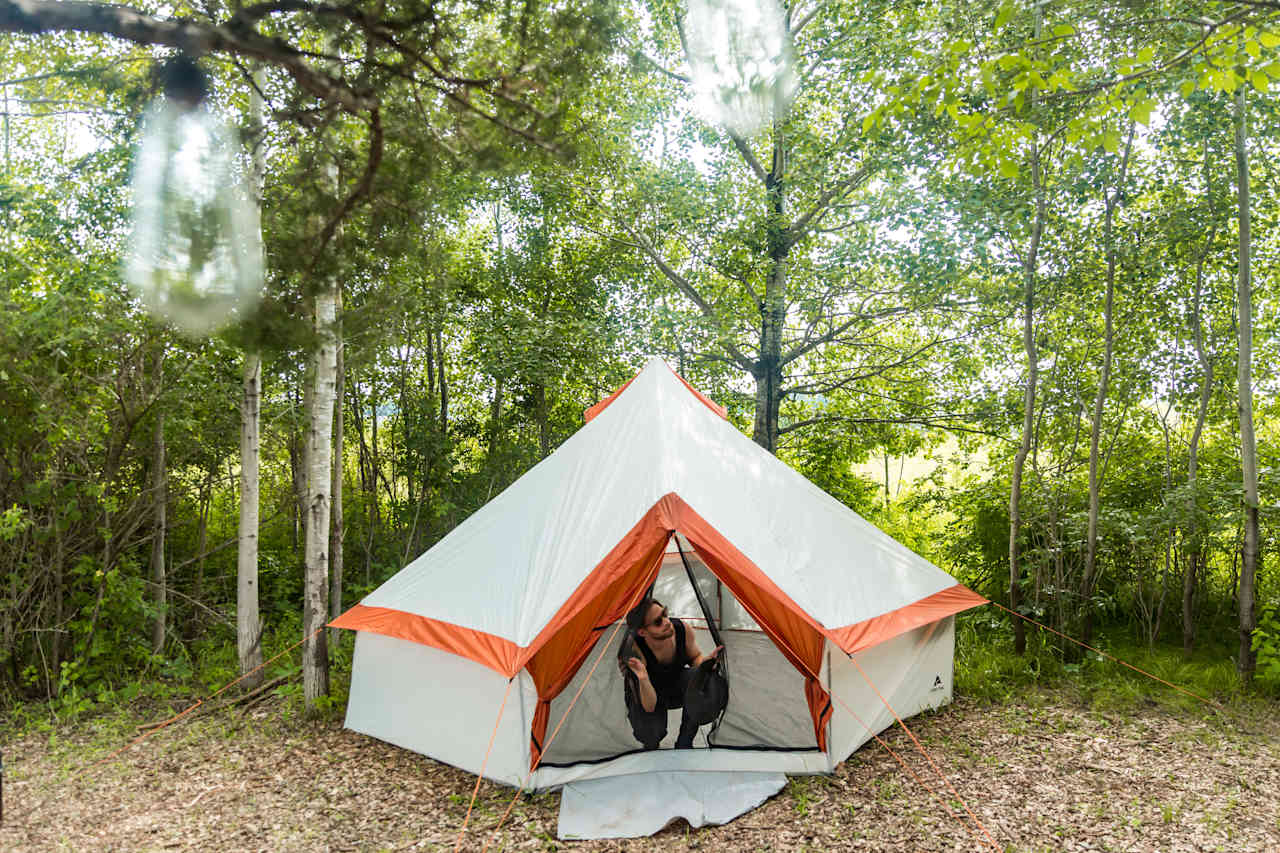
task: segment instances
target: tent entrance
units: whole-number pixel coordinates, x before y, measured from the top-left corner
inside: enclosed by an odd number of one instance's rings
[[[819,749],[806,695],[806,677],[792,665],[731,592],[717,578],[688,543],[682,541],[695,580],[722,635],[730,665],[730,699],[720,725],[707,744],[708,726],[703,726],[694,742],[695,748],[807,751]],[[548,747],[540,762],[543,766],[560,767],[605,761],[641,750],[627,719],[622,678],[614,662],[624,627],[615,633],[615,623],[597,627],[595,641],[585,660],[603,658],[589,679],[590,666],[582,666],[565,688],[550,703],[550,720],[558,721],[570,710],[557,737]],[[664,554],[652,595],[667,607],[670,615],[682,620],[704,652],[715,648],[703,614],[673,541],[671,551]],[[672,749],[680,724],[680,710],[669,711],[667,734],[659,749]]]

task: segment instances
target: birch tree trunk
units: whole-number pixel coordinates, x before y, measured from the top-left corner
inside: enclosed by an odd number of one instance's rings
[[[327,287],[314,297],[316,342],[311,371],[312,379],[307,416],[308,430],[307,454],[308,482],[305,551],[303,625],[304,638],[303,657],[304,698],[308,710],[315,709],[318,697],[328,694],[328,667],[326,634],[323,630],[327,612],[332,463],[331,443],[334,412],[336,366],[336,289],[330,281]]]
[[[332,450],[334,413],[337,384],[338,335],[337,312],[340,289],[334,272],[320,284],[313,298],[315,341],[305,390],[307,434],[305,446],[306,489],[303,625],[303,673],[305,705],[308,711],[318,710],[317,701],[329,692],[327,634],[323,629],[328,611],[331,509],[332,505],[333,459]],[[330,165],[325,176],[329,189],[336,195],[338,183],[337,166]]]
[[[1104,307],[1104,355],[1091,420],[1088,493],[1089,497],[1085,564],[1083,572],[1082,601],[1084,612],[1082,639],[1085,644],[1093,644],[1094,610],[1091,602],[1096,583],[1098,517],[1100,508],[1099,451],[1104,406],[1107,396],[1114,349],[1114,307],[1116,256],[1114,233],[1115,210],[1122,195],[1135,127],[1131,124],[1114,193],[1108,194],[1105,200],[1104,242],[1106,257],[1106,277]]]
[[[256,350],[245,354],[241,407],[240,460],[240,506],[237,551],[237,649],[240,674],[244,677],[244,689],[255,689],[262,681],[261,625],[258,589],[260,412],[261,400],[261,356]],[[257,134],[253,151],[251,185],[254,191],[260,231],[262,191],[265,167],[263,128],[263,103],[259,91],[266,77],[260,69],[254,72],[250,96],[250,125]]]
[[[164,410],[157,404],[153,443],[153,470],[152,487],[154,499],[154,520],[150,562],[155,614],[152,626],[151,644],[153,654],[162,654],[166,639],[167,607],[167,594],[165,556],[165,538],[167,501],[166,450],[164,432]],[[162,344],[155,355],[154,367],[157,390],[162,384],[164,349]]]
[[[342,298],[339,290],[335,295],[336,318],[335,323],[335,397],[334,404],[332,484],[332,503],[329,546],[330,564],[329,614],[332,621],[342,614],[344,516],[342,503],[343,495],[344,458],[344,344],[342,338]],[[330,642],[337,643],[338,629],[330,629]]]
[[[1253,633],[1256,627],[1255,583],[1259,540],[1259,499],[1255,437],[1253,423],[1251,377],[1252,337],[1252,300],[1250,270],[1251,237],[1249,167],[1246,145],[1247,141],[1245,87],[1240,86],[1237,93],[1234,120],[1239,229],[1238,322],[1239,345],[1238,358],[1238,399],[1242,473],[1245,510],[1240,574],[1237,594],[1239,621],[1239,645],[1237,667],[1242,680],[1251,682],[1256,665],[1256,656],[1252,646]]]
[[[308,507],[309,485],[308,480],[311,468],[309,436],[311,414],[314,410],[314,380],[314,352],[309,359],[302,378],[302,401],[303,416],[301,422],[297,423],[293,432],[292,441],[296,451],[291,454],[294,478],[294,508],[296,523],[296,541],[300,543],[304,554],[308,532],[309,516]]]
[[[240,674],[248,676],[243,683],[246,689],[257,687],[262,681],[262,671],[256,671],[262,662],[258,585],[260,401],[261,397],[261,358],[256,352],[246,354],[241,406],[240,477],[240,505],[237,562],[237,645]]]

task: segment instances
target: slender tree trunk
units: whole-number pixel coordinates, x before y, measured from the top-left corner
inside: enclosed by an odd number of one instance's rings
[[[1238,591],[1239,645],[1237,667],[1243,681],[1251,682],[1256,665],[1256,655],[1252,646],[1253,633],[1257,626],[1256,615],[1255,586],[1259,541],[1259,499],[1256,450],[1253,421],[1251,377],[1252,337],[1252,299],[1250,269],[1251,244],[1249,166],[1246,145],[1247,139],[1245,91],[1247,87],[1240,86],[1235,103],[1235,149],[1239,227],[1238,325],[1239,341],[1238,364],[1238,400],[1242,472],[1245,511],[1243,543]]]
[[[1010,583],[1009,590],[1010,608],[1017,611],[1021,600],[1021,564],[1019,552],[1019,543],[1021,523],[1021,500],[1023,469],[1030,449],[1034,420],[1036,387],[1038,375],[1038,358],[1034,330],[1035,298],[1038,264],[1038,252],[1045,222],[1045,202],[1041,179],[1040,157],[1038,143],[1033,141],[1031,149],[1031,158],[1035,211],[1024,269],[1023,322],[1023,341],[1027,362],[1027,377],[1023,404],[1024,414],[1021,441],[1015,456],[1011,478],[1009,555]],[[1026,644],[1025,625],[1021,619],[1014,619],[1015,652],[1020,655],[1025,654]],[[1037,11],[1037,34],[1039,30],[1039,20]]]
[[[439,376],[438,380],[440,397],[440,432],[442,437],[446,436],[448,431],[449,388],[446,376],[446,359],[442,336],[442,329],[438,327],[435,331]]]
[[[305,557],[306,544],[309,533],[309,480],[312,462],[310,455],[310,435],[312,414],[315,410],[314,392],[315,378],[315,358],[313,353],[303,373],[302,402],[303,419],[296,427],[297,464],[294,482],[298,540],[301,544],[301,551]]]
[[[304,697],[308,709],[314,709],[320,696],[329,694],[326,634],[321,629],[325,623],[327,608],[329,557],[328,551],[331,507],[331,453],[334,410],[336,362],[336,287],[332,284],[314,297],[317,342],[312,361],[312,387],[309,395],[307,460],[308,464],[308,489],[304,586],[303,633],[305,638],[303,656]]]
[[[766,202],[769,212],[769,219],[766,226],[766,242],[769,264],[765,282],[765,292],[759,308],[761,314],[758,358],[751,371],[756,383],[755,415],[752,440],[772,453],[776,453],[782,392],[782,340],[785,327],[788,259],[790,249],[789,234],[786,227],[786,203],[788,152],[788,142],[785,132],[786,104],[778,93],[775,98],[771,168],[765,178]]]
[[[1104,308],[1104,355],[1091,420],[1089,470],[1089,498],[1086,549],[1081,602],[1084,609],[1082,641],[1092,645],[1094,626],[1094,611],[1092,599],[1096,584],[1097,566],[1097,531],[1100,506],[1099,451],[1104,406],[1108,390],[1114,348],[1114,304],[1116,261],[1114,230],[1115,210],[1122,195],[1135,128],[1131,123],[1115,190],[1105,197],[1104,241],[1106,256],[1106,278]]]
[[[1159,599],[1156,609],[1154,624],[1147,637],[1147,644],[1149,648],[1154,646],[1159,634],[1169,587],[1169,580],[1176,557],[1174,547],[1176,528],[1172,525],[1164,539],[1164,562]],[[1173,451],[1168,418],[1173,405],[1161,415],[1161,424],[1164,442],[1164,486],[1166,495],[1173,492]],[[1141,577],[1141,568],[1137,575]]]
[[[153,445],[153,475],[152,486],[154,501],[154,521],[151,554],[151,577],[153,584],[153,601],[156,612],[152,626],[151,642],[153,654],[161,654],[165,647],[168,603],[165,558],[165,543],[167,496],[167,475],[165,453],[164,410],[157,404]],[[164,359],[164,349],[162,344],[155,354],[154,366],[157,388],[161,387]]]
[[[397,433],[393,431],[391,437],[389,459],[389,467],[391,471],[391,480],[398,485],[402,477],[406,487],[406,507],[413,507],[415,503],[415,477],[414,462],[410,457],[408,451],[408,414],[410,405],[407,394],[407,388],[410,369],[411,347],[406,343],[397,350],[400,354],[399,365],[399,401],[401,430],[399,430],[400,444],[400,453],[396,452],[395,440]],[[406,342],[411,339],[411,331],[406,324],[402,339]]]
[[[53,526],[54,547],[53,572],[55,615],[55,625],[60,628],[64,622],[66,608],[65,569],[65,549],[63,533],[55,518]],[[63,635],[60,630],[52,634],[51,666],[52,672],[59,672],[63,653]],[[55,679],[53,686],[54,695],[60,695],[61,680]],[[60,452],[58,456],[57,469],[62,469]],[[16,584],[17,573],[11,574]],[[16,599],[16,593],[10,599]],[[8,645],[12,646],[11,638]]]
[[[261,354],[256,350],[245,353],[242,383],[239,486],[240,494],[237,553],[237,654],[243,689],[250,690],[259,686],[263,681],[261,641],[263,628],[260,617],[258,564],[260,485],[259,468],[260,456]],[[260,67],[253,71],[250,95],[250,123],[254,138],[251,182],[260,235],[265,162],[265,126],[263,120],[263,100],[259,92],[265,84],[265,74]]]
[[[237,648],[240,673],[247,676],[243,684],[246,689],[256,688],[262,681],[261,665],[262,661],[261,638],[262,628],[259,611],[258,572],[259,509],[259,436],[261,385],[261,358],[257,352],[245,354],[241,414],[240,469],[240,503],[237,560]]]
[[[887,448],[884,453],[883,461],[884,473],[884,508],[887,514],[889,509],[890,501],[890,455]]]
[[[487,465],[491,466],[494,462],[501,431],[500,427],[504,401],[504,381],[502,377],[494,376],[494,389],[490,404],[489,419],[487,429],[486,451],[487,459]]]
[[[359,438],[358,449],[358,458],[360,477],[360,489],[365,510],[365,538],[362,546],[364,553],[364,577],[367,584],[371,573],[372,548],[375,532],[376,519],[377,481],[372,477],[371,462],[365,428],[364,403],[359,381],[353,378],[350,384],[350,393],[353,405],[350,410],[353,418],[353,428]]]
[[[534,406],[537,423],[539,446],[539,459],[544,459],[549,455],[551,447],[548,398],[545,380],[537,385],[534,390]]]
[[[203,601],[204,595],[205,569],[208,538],[208,522],[211,511],[213,483],[216,470],[212,465],[207,472],[199,491],[199,517],[197,541],[197,554],[194,581],[190,588],[192,589],[191,598],[197,601]],[[191,616],[188,620],[192,636],[198,635],[201,631],[199,610],[192,609]]]
[[[335,328],[336,348],[335,379],[333,462],[332,469],[332,503],[329,550],[330,556],[330,576],[329,609],[331,619],[336,619],[343,612],[343,575],[344,563],[343,544],[344,540],[343,487],[345,453],[344,438],[344,396],[342,392],[345,387],[344,343],[342,337],[342,301],[340,290],[336,295],[336,308],[337,316]],[[338,629],[330,629],[330,642],[337,643]]]
[[[1197,576],[1202,560],[1203,547],[1198,498],[1198,448],[1206,421],[1214,377],[1213,365],[1205,352],[1202,322],[1201,300],[1205,263],[1212,244],[1216,226],[1212,226],[1196,268],[1192,317],[1195,348],[1201,368],[1199,399],[1196,422],[1188,448],[1188,469],[1187,474],[1188,496],[1185,555],[1185,566],[1182,595],[1183,652],[1188,656],[1193,652],[1195,635],[1194,600],[1197,583]],[[1206,190],[1212,206],[1211,188],[1206,182]],[[1208,178],[1208,152],[1206,143],[1206,178]]]

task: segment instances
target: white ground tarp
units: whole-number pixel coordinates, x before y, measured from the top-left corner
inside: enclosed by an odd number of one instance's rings
[[[563,787],[557,837],[563,840],[643,837],[653,834],[675,820],[683,818],[693,827],[724,824],[760,805],[786,785],[786,777],[783,773],[760,772],[654,772],[572,782]]]

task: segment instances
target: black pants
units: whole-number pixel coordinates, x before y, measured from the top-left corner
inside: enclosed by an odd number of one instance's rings
[[[689,749],[700,725],[692,717],[685,699],[694,675],[694,670],[688,666],[680,672],[677,686],[673,690],[657,692],[657,702],[652,712],[646,711],[640,701],[635,682],[628,684],[625,690],[628,717],[635,737],[647,750],[656,749],[667,733],[668,710],[683,708],[680,731],[676,743],[676,749]]]

